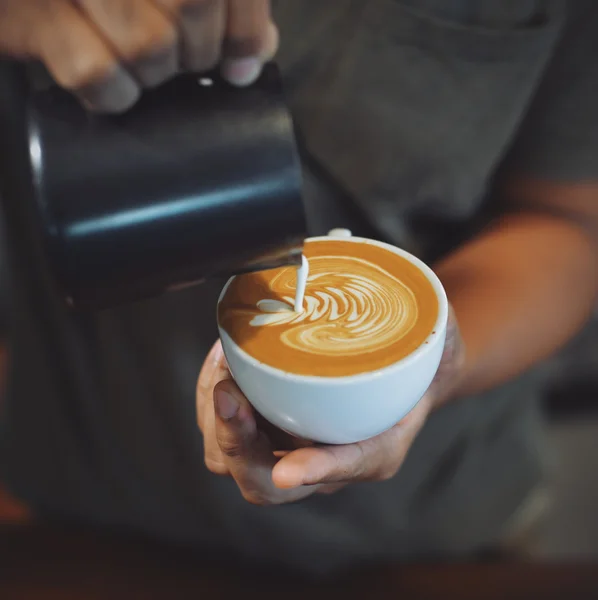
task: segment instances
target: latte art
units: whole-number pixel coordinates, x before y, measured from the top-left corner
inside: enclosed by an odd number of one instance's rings
[[[295,307],[298,271],[293,267],[236,276],[229,284],[218,306],[218,318],[221,334],[225,334],[253,358],[288,373],[330,377],[341,377],[380,369],[400,361],[421,346],[433,333],[439,310],[438,298],[432,284],[418,267],[389,248],[374,243],[322,239],[307,241],[304,251],[309,263],[309,273],[303,303]]]
[[[352,257],[322,256],[313,258],[309,261],[311,274],[308,278],[303,313],[297,313],[294,309],[294,297],[284,293],[294,291],[295,283],[293,270],[285,270],[272,279],[270,286],[274,296],[282,296],[282,300],[265,299],[258,302],[256,308],[259,313],[249,323],[255,327],[283,327],[279,337],[284,344],[293,348],[323,355],[356,355],[387,347],[408,334],[416,324],[418,316],[418,308],[415,294],[398,279],[379,267],[365,260]]]

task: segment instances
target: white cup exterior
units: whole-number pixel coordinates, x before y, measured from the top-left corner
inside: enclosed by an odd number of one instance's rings
[[[417,258],[404,251],[390,245],[362,238],[352,237],[341,234],[311,239],[313,241],[337,239],[362,244],[372,244],[386,249],[408,260],[424,273],[436,291],[439,305],[439,312],[434,331],[420,347],[404,359],[380,370],[343,377],[318,377],[288,373],[260,362],[243,351],[223,329],[219,328],[223,349],[234,380],[257,411],[272,424],[297,437],[325,444],[349,444],[372,438],[393,427],[413,409],[428,389],[438,369],[445,344],[448,313],[448,302],[443,286],[431,269]],[[220,297],[220,301],[230,284],[229,280]]]

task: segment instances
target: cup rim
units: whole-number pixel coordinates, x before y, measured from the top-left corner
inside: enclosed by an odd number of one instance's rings
[[[230,340],[236,351],[240,353],[244,360],[254,367],[263,371],[274,377],[286,380],[294,380],[303,383],[311,383],[322,385],[354,384],[360,382],[365,382],[403,370],[434,349],[435,344],[429,342],[438,340],[445,332],[448,320],[449,305],[447,296],[443,286],[438,277],[430,267],[417,257],[404,250],[385,242],[354,236],[329,235],[309,238],[305,242],[332,241],[340,241],[372,245],[388,250],[407,260],[423,272],[435,291],[439,306],[437,319],[431,334],[413,352],[396,362],[378,369],[345,376],[327,376],[305,375],[285,371],[262,362],[253,357],[240,347],[220,325],[217,313],[217,324],[221,339],[225,335]],[[218,298],[217,307],[219,306],[229,286],[236,276],[232,276],[226,283]]]

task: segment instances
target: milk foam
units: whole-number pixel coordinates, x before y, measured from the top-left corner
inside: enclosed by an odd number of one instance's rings
[[[302,255],[302,265],[297,269],[296,280],[296,290],[294,302],[294,311],[297,313],[302,313],[304,309],[304,303],[306,286],[309,273],[309,263],[305,255]]]
[[[253,327],[281,327],[280,339],[287,347],[322,355],[356,355],[382,349],[400,340],[412,330],[418,320],[418,306],[415,295],[405,284],[387,271],[364,259],[346,256],[319,256],[310,259],[311,275],[307,271],[305,265],[298,270],[296,283],[292,281],[292,270],[284,270],[270,282],[270,288],[280,300],[264,298],[257,303],[256,314],[250,322]],[[305,300],[301,301],[301,277],[306,277]],[[296,295],[281,295],[282,291],[293,292],[293,282],[295,286]],[[295,307],[300,307],[302,311],[296,311]]]

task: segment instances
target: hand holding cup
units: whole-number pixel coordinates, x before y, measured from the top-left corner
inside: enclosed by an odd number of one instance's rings
[[[216,474],[233,477],[247,501],[259,504],[278,504],[296,501],[315,493],[329,493],[354,482],[387,480],[396,474],[431,410],[450,396],[459,378],[464,357],[464,350],[456,321],[440,285],[433,274],[412,257],[406,258],[423,271],[431,282],[439,300],[437,319],[433,326],[433,338],[426,337],[417,350],[401,360],[374,373],[338,378],[324,382],[317,378],[288,374],[280,378],[278,392],[288,389],[290,398],[270,393],[273,388],[269,377],[259,378],[261,372],[276,377],[269,366],[239,354],[224,331],[225,351],[218,341],[202,369],[197,388],[198,423],[204,435],[205,457],[208,468]],[[237,384],[232,378],[224,351],[236,366],[231,365]],[[250,389],[250,402],[240,389]],[[261,399],[255,396],[260,386],[264,393]],[[249,379],[259,387],[246,386]],[[302,436],[318,442],[303,442]],[[318,435],[301,435],[304,430]],[[352,385],[344,387],[343,382],[348,380]],[[293,435],[287,435],[280,430],[290,431]],[[342,443],[343,437],[353,443]],[[403,259],[407,254],[397,251]],[[346,436],[357,436],[354,441]]]

